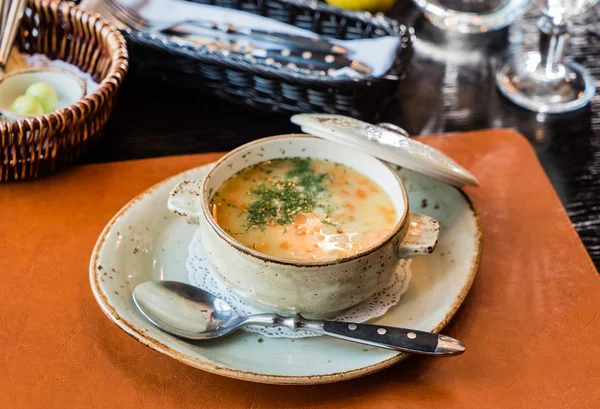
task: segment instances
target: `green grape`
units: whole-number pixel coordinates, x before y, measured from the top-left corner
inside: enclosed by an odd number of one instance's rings
[[[27,95],[23,95],[16,98],[13,102],[11,109],[15,113],[23,115],[41,115],[44,113],[43,109],[41,105],[36,98]]]
[[[36,98],[39,102],[42,107],[44,112],[47,113],[51,112],[55,110],[58,98],[57,94],[53,87],[45,83],[41,82],[37,82],[28,87],[25,93],[25,95]]]

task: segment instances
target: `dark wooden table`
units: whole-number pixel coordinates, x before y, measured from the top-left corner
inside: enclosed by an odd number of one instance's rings
[[[405,4],[398,4],[389,14],[414,27],[418,37],[414,65],[395,102],[382,113],[382,120],[400,125],[414,135],[492,128],[514,128],[526,136],[534,146],[539,158],[596,265],[600,267],[600,97],[596,96],[590,107],[568,115],[540,115],[518,108],[500,96],[494,86],[494,72],[509,55],[522,49],[535,49],[537,44],[537,11],[533,10],[508,29],[483,35],[469,36],[444,33],[432,26],[405,0],[400,0]],[[259,112],[240,105],[231,104],[209,95],[160,83],[148,83],[138,74],[129,76],[124,85],[119,104],[105,129],[105,136],[96,148],[85,157],[82,162],[102,162],[191,153],[225,151],[257,138],[299,130],[289,122],[289,116]],[[571,57],[591,70],[600,88],[600,12],[597,7],[575,22],[569,52]]]

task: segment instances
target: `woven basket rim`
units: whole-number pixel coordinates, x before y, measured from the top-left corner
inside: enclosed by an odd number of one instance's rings
[[[222,65],[232,69],[240,70],[264,77],[268,77],[297,84],[324,86],[333,85],[341,87],[346,86],[358,87],[363,86],[370,86],[372,82],[389,81],[385,77],[403,64],[393,63],[386,73],[378,77],[367,76],[358,78],[341,78],[283,70],[263,64],[257,64],[235,55],[225,56],[217,52],[211,52],[205,49],[179,43],[162,34],[148,34],[128,27],[120,31],[131,41],[202,62]],[[316,3],[312,0],[272,0],[285,4],[289,4],[314,11],[322,11],[370,24],[384,31],[389,35],[401,37],[405,39],[396,56],[396,61],[400,56],[405,55],[406,63],[410,63],[410,55],[413,51],[414,32],[412,28],[400,23],[396,20],[385,16],[381,12],[374,15],[368,12],[352,11],[340,9],[321,2]]]
[[[28,6],[33,7],[37,5],[47,9],[51,9],[56,12],[61,12],[70,19],[74,20],[78,19],[84,23],[90,21],[96,31],[101,33],[106,30],[104,43],[111,61],[106,74],[92,93],[86,93],[83,98],[68,106],[44,115],[5,122],[7,127],[28,130],[32,130],[37,126],[54,123],[61,124],[61,128],[67,125],[64,118],[69,116],[72,120],[69,126],[75,126],[86,120],[86,116],[92,114],[99,109],[99,104],[94,104],[95,100],[103,101],[112,99],[119,88],[128,70],[128,55],[126,41],[120,32],[105,19],[96,13],[84,10],[71,3],[52,0],[28,0]],[[84,101],[92,102],[93,109],[89,110]]]

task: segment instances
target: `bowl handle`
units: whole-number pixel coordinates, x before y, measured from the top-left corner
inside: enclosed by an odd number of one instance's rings
[[[170,211],[185,219],[190,224],[199,224],[201,212],[200,199],[200,182],[193,180],[191,181],[183,181],[177,184],[173,190],[170,193],[167,206]]]
[[[398,250],[398,257],[404,259],[432,253],[438,241],[440,230],[440,226],[437,220],[425,215],[417,213],[408,213],[408,227],[405,236],[399,245]]]

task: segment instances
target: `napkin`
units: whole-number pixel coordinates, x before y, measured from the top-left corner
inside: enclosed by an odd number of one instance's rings
[[[196,19],[208,20],[219,23],[227,23],[240,27],[270,31],[274,31],[314,38],[316,34],[308,30],[303,29],[268,18],[237,10],[177,0],[155,0],[140,2],[140,0],[115,0],[128,7],[134,8],[142,17],[151,22],[162,25]],[[331,39],[332,43],[342,46],[350,50],[350,58],[369,65],[372,70],[371,76],[379,77],[385,74],[394,62],[398,49],[401,45],[401,38],[392,36],[370,39],[348,40]],[[331,75],[337,77],[343,76],[354,77],[361,75],[350,68],[342,68]],[[227,34],[215,31],[211,34],[223,36]]]

